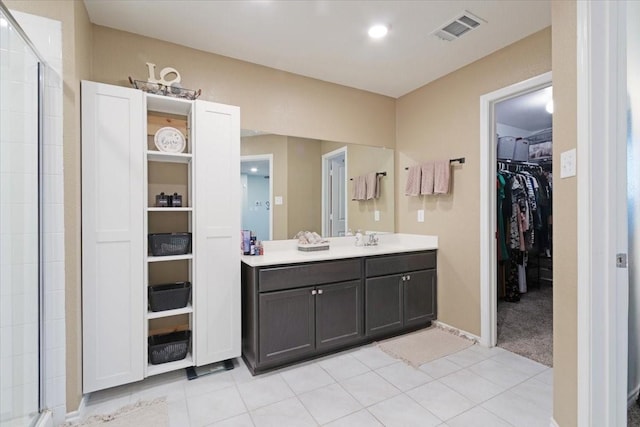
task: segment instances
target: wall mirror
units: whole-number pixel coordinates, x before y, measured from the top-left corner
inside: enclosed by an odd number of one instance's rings
[[[291,239],[300,230],[315,231],[325,237],[345,235],[348,231],[394,232],[394,149],[272,134],[257,131],[243,130],[241,140],[242,224],[242,228],[254,231],[258,240],[270,240]],[[352,200],[354,179],[370,173],[385,173],[377,179],[379,196],[366,200]]]

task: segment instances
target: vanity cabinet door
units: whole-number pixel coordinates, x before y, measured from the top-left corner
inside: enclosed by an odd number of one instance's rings
[[[424,270],[405,274],[403,283],[404,289],[404,327],[410,327],[425,324],[436,318],[436,270]]]
[[[315,288],[310,287],[283,291],[278,291],[259,294],[259,364],[269,364],[273,362],[285,361],[311,353],[315,350]]]
[[[366,336],[372,336],[382,335],[402,329],[403,324],[403,298],[402,275],[390,275],[366,279],[366,286],[365,308],[366,318]]]
[[[363,331],[362,311],[363,309],[362,284],[360,280],[356,280],[329,285],[316,286],[316,346],[317,350],[344,345],[357,341],[362,337]]]

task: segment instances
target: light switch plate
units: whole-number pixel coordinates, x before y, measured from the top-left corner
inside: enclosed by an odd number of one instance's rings
[[[563,178],[571,177],[576,175],[576,149],[572,149],[561,153],[561,170],[560,177]]]
[[[374,221],[380,221],[380,212],[379,210],[375,210],[374,213]]]
[[[276,196],[275,195],[274,200],[275,205],[282,205],[283,203],[283,197],[281,196]]]
[[[417,221],[420,222],[424,222],[424,209],[423,211],[422,209],[417,211]]]

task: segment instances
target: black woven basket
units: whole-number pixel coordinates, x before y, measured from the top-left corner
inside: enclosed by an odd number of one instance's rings
[[[149,363],[155,365],[184,359],[188,353],[191,331],[188,330],[159,335],[148,336],[148,353]]]
[[[154,312],[176,309],[185,307],[189,301],[191,293],[191,282],[175,282],[177,283],[149,286],[148,289],[148,305],[150,310]]]
[[[187,254],[191,252],[191,242],[192,238],[191,233],[153,233],[148,235],[150,253],[154,256],[159,256],[182,255]]]

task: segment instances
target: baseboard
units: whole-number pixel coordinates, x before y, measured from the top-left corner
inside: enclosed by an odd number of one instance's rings
[[[553,417],[551,417],[550,422],[550,427],[560,427],[558,423],[557,423]]]
[[[81,420],[86,404],[87,398],[88,400],[88,395],[83,395],[77,410],[73,411],[67,413],[65,419],[66,422],[78,422]]]
[[[474,341],[476,342],[480,342],[480,337],[476,335],[472,334],[468,332],[452,326],[438,320],[433,321],[433,323],[436,326],[441,328],[452,332],[458,335]]]
[[[53,419],[52,414],[50,410],[46,410],[41,413],[41,414],[35,425],[35,427],[53,427]]]
[[[629,407],[633,404],[635,404],[638,399],[640,391],[640,385],[639,383],[632,391],[628,393],[628,396],[627,407]]]

